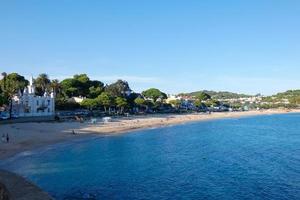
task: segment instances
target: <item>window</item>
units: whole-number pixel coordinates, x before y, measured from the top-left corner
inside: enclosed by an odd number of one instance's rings
[[[39,101],[37,99],[37,107],[39,105]]]
[[[48,100],[48,107],[50,104],[50,100]]]
[[[50,108],[48,108],[48,113],[50,113]]]

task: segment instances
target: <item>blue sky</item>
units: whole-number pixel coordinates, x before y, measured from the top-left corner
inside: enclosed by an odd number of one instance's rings
[[[15,72],[28,76],[46,72],[53,78],[63,79],[77,73],[87,73],[91,78],[96,79],[109,83],[119,78],[126,79],[134,90],[139,91],[151,87],[156,87],[168,93],[186,92],[205,89],[214,90],[224,90],[254,94],[257,93],[270,94],[289,89],[300,89],[300,1],[282,0],[222,1],[178,0],[125,0],[91,0],[87,1],[79,0],[74,1],[70,0],[28,0],[24,1],[0,0],[0,71]]]

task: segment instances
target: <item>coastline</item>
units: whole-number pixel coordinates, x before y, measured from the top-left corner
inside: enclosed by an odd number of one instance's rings
[[[10,124],[0,125],[0,135],[8,133],[10,137],[10,143],[0,143],[0,160],[6,159],[12,157],[17,154],[26,151],[48,146],[49,145],[86,137],[104,135],[115,135],[136,130],[158,127],[162,127],[171,125],[182,124],[189,122],[203,121],[219,119],[234,118],[262,115],[282,114],[289,113],[299,113],[300,110],[293,110],[278,109],[274,110],[255,111],[239,112],[224,112],[208,114],[201,113],[189,114],[159,114],[139,116],[117,118],[108,123],[98,122],[95,125],[87,121],[83,123],[77,122],[44,122],[40,123],[32,122],[28,123]],[[74,130],[76,134],[72,134],[72,130]]]

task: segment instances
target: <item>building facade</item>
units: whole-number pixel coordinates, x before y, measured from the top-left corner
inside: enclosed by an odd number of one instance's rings
[[[55,115],[55,96],[54,92],[49,93],[51,94],[46,93],[42,96],[39,96],[35,95],[35,88],[33,80],[33,77],[31,77],[30,83],[28,87],[26,87],[22,94],[21,90],[13,99],[12,110],[12,114],[17,117],[30,117],[47,116],[51,116]]]

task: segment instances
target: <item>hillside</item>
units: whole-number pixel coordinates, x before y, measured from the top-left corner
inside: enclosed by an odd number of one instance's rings
[[[288,90],[288,91],[280,93],[276,93],[278,94],[272,96],[266,97],[263,100],[266,102],[277,102],[281,101],[288,100],[289,103],[294,104],[300,104],[300,90]]]
[[[251,95],[241,94],[224,91],[220,91],[220,92],[204,90],[202,91],[197,91],[189,93],[183,93],[180,95],[195,96],[196,96],[203,92],[204,92],[210,95],[212,98],[217,99],[231,99],[236,98],[251,97]]]

